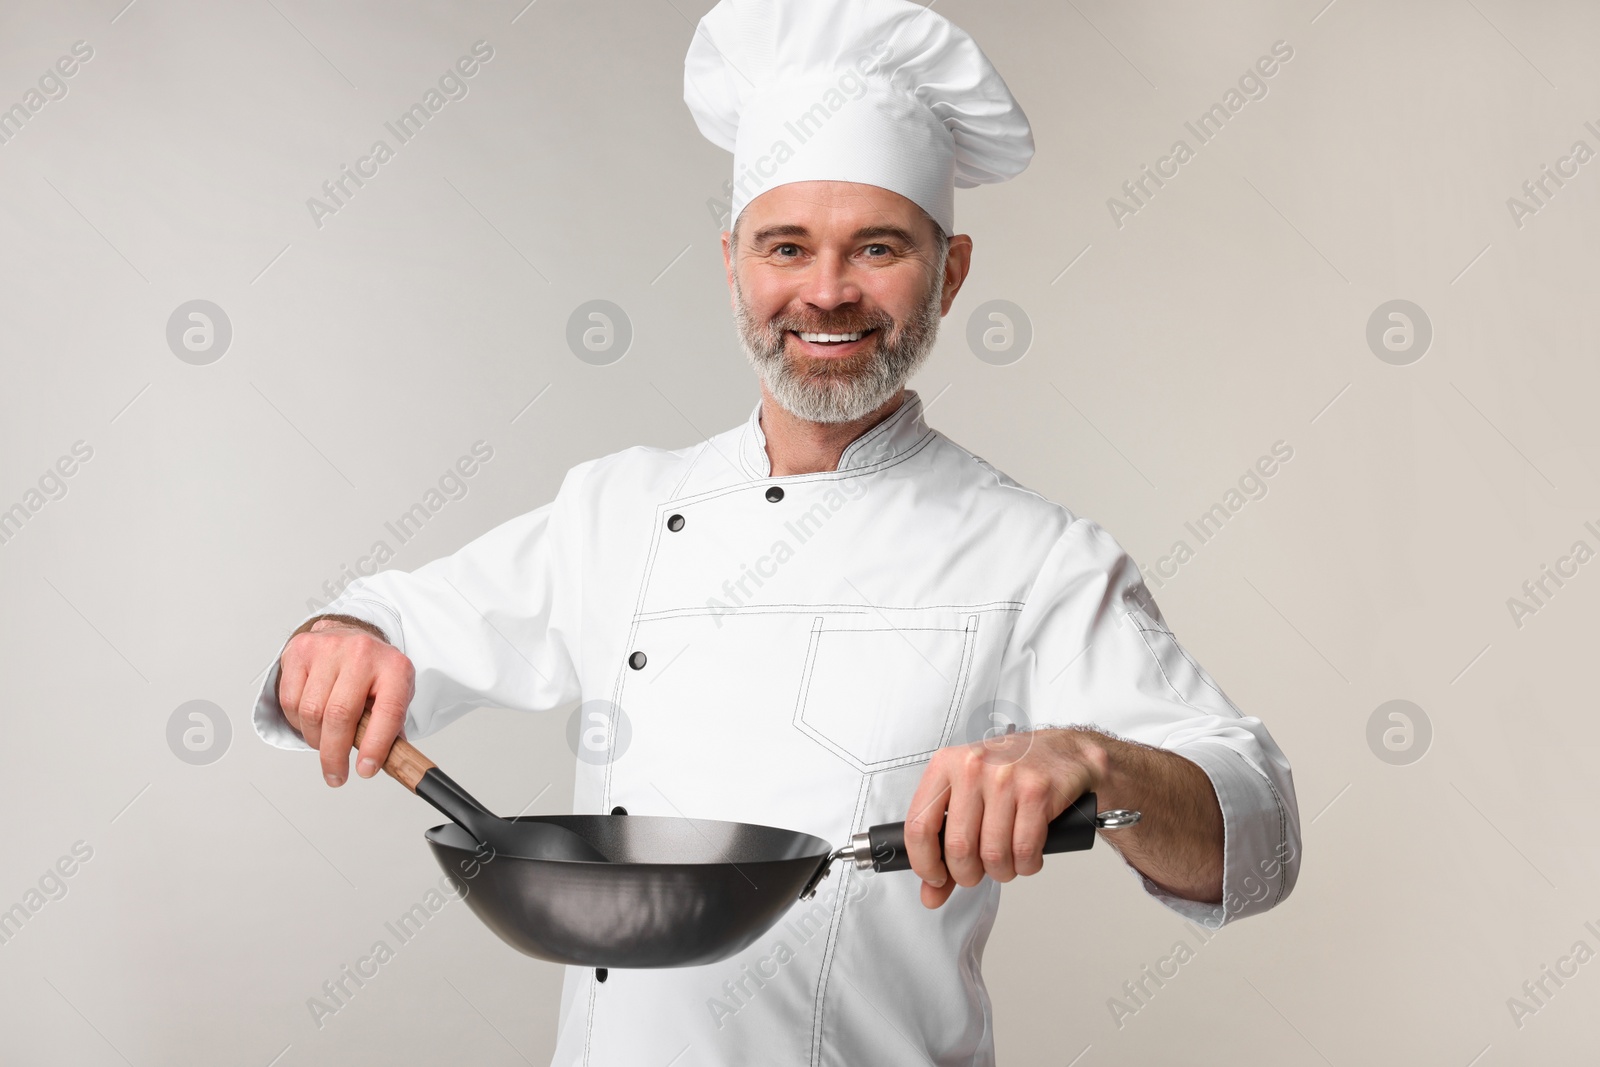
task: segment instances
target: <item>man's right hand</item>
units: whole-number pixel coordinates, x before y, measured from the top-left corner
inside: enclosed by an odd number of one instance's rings
[[[358,753],[357,774],[366,779],[377,773],[404,724],[405,713],[414,693],[415,668],[409,658],[384,640],[376,628],[352,619],[322,616],[291,638],[280,657],[279,701],[286,719],[320,755],[322,771],[329,785],[337,787],[346,780],[357,725],[371,697],[371,719]]]

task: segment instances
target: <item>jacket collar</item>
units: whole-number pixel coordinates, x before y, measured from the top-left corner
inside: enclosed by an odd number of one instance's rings
[[[850,443],[844,451],[834,473],[841,473],[882,463],[903,454],[932,433],[923,417],[923,403],[915,390],[906,389],[901,405],[890,416]],[[741,461],[751,475],[757,478],[771,477],[771,466],[765,445],[765,436],[760,423],[761,404],[758,400],[741,435],[739,449]]]

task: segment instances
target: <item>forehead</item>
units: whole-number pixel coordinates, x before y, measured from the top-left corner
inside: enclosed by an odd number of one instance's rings
[[[751,201],[740,214],[740,233],[753,240],[758,231],[765,228],[798,226],[820,239],[845,239],[861,230],[876,227],[891,227],[904,230],[920,242],[931,237],[921,208],[905,196],[877,186],[841,181],[804,181],[784,184],[764,192]]]

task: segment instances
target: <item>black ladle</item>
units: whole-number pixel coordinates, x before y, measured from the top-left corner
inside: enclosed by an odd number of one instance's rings
[[[554,823],[503,819],[491,813],[429,759],[403,738],[396,738],[382,768],[385,772],[436,808],[480,843],[500,856],[539,860],[606,862],[607,858],[574,831]],[[369,710],[358,723],[354,745],[359,746],[370,718]]]

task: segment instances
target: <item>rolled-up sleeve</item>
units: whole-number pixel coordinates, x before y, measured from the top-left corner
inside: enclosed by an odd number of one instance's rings
[[[494,528],[455,552],[410,572],[391,570],[360,578],[315,615],[347,614],[377,626],[415,665],[415,692],[406,715],[405,735],[416,738],[435,732],[475,707],[490,706],[535,711],[555,708],[578,698],[579,584],[583,545],[570,504],[588,464],[570,470],[555,500]],[[274,662],[258,696],[252,718],[257,734],[269,743],[288,750],[309,748],[285,718],[278,700],[279,665]]]
[[[1297,878],[1300,859],[1300,827],[1290,764],[1260,719],[1244,715],[1179,642],[1162,617],[1134,562],[1104,529],[1086,518],[1071,521],[1053,546],[1026,599],[1003,664],[1001,689],[1039,724],[1094,727],[1119,737],[1172,751],[1196,763],[1211,780],[1223,817],[1225,830],[1223,898],[1219,905],[1192,901],[1167,894],[1134,870],[1147,892],[1186,918],[1212,928],[1273,907],[1289,895]]]

